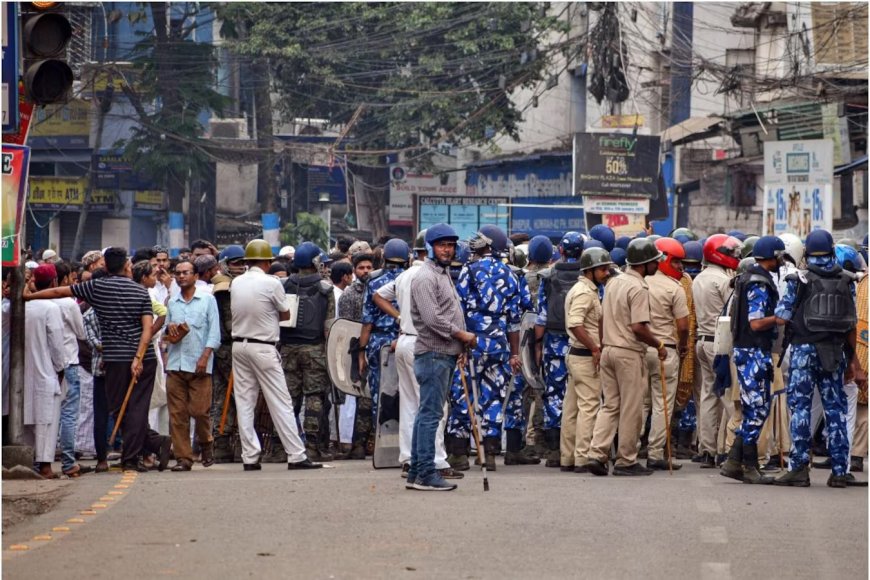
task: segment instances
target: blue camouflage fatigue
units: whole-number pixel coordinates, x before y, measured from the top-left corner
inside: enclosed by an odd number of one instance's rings
[[[507,333],[518,331],[520,321],[519,312],[520,291],[518,279],[506,265],[490,256],[485,256],[479,260],[466,266],[461,273],[456,288],[464,311],[467,330],[476,334],[477,342],[469,361],[474,367],[478,385],[482,417],[481,428],[484,437],[501,437],[503,414],[502,406],[505,395],[505,387],[511,375],[509,363],[510,352]]]
[[[770,412],[770,384],[772,380],[773,366],[771,352],[756,348],[734,348],[732,354],[739,383],[743,417],[741,426],[737,433],[747,445],[757,443],[761,429]],[[747,286],[746,294],[748,317],[749,321],[761,319],[770,308],[772,299],[769,289],[761,283],[752,283]]]
[[[525,379],[521,371],[513,375],[513,383],[505,405],[505,429],[513,429],[525,432],[527,421],[524,412],[523,396],[527,386]],[[520,298],[518,306],[520,320],[523,313],[533,311],[534,306],[529,285],[526,276],[517,276],[519,283]]]
[[[561,425],[562,409],[565,394],[568,372],[566,360],[570,347],[568,333],[557,333],[546,331],[543,339],[542,370],[545,387],[543,397],[544,429],[559,429]],[[545,278],[540,284],[538,292],[536,325],[546,326],[548,313],[547,294],[547,282]],[[568,258],[566,262],[575,262],[574,258]]]
[[[377,410],[380,382],[380,354],[383,346],[388,345],[398,337],[399,329],[398,321],[381,310],[374,304],[373,295],[382,287],[395,280],[405,269],[399,268],[392,268],[387,270],[381,275],[367,283],[363,307],[362,324],[372,324],[370,337],[365,349],[367,365],[369,370],[368,383],[372,397],[372,410],[373,420],[377,419]],[[392,304],[394,308],[399,309],[397,304],[394,300]]]
[[[690,398],[687,403],[685,408],[680,413],[678,421],[678,430],[681,432],[686,432],[690,433],[695,431],[697,427],[697,423],[696,408],[694,398]]]
[[[450,407],[447,424],[447,433],[452,436],[466,439],[471,437],[471,427],[470,418],[468,414],[468,408],[458,368],[454,373],[449,395]],[[473,398],[473,394],[469,386],[469,397]]]

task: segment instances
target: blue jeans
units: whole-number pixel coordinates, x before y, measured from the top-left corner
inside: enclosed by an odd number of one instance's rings
[[[69,365],[64,370],[64,375],[67,385],[67,391],[61,407],[59,436],[61,449],[62,470],[66,471],[74,467],[76,463],[75,454],[75,440],[79,414],[80,392],[79,365]]]
[[[413,481],[413,478],[422,480],[431,477],[436,471],[434,458],[436,433],[443,414],[446,397],[457,361],[457,356],[430,352],[415,356],[414,367],[415,375],[420,387],[420,402],[419,409],[414,425],[411,447],[411,460],[408,481]]]

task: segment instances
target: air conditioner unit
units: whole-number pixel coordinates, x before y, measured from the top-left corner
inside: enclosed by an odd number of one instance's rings
[[[247,121],[242,117],[237,119],[212,119],[209,123],[209,130],[211,138],[243,139],[247,139]]]

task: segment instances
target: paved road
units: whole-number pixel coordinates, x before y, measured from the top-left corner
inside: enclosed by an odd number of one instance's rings
[[[265,465],[262,472],[243,473],[240,465],[219,465],[186,473],[144,473],[122,483],[122,474],[88,475],[73,483],[72,490],[53,511],[3,533],[3,572],[5,578],[242,578],[565,578],[617,578],[638,577],[679,579],[780,578],[867,578],[868,569],[868,497],[866,488],[831,489],[824,486],[828,472],[815,470],[810,489],[787,489],[744,485],[691,465],[671,476],[659,472],[648,478],[600,478],[563,473],[540,466],[502,467],[490,476],[491,492],[483,493],[479,471],[468,472],[455,493],[405,491],[398,470],[373,471],[368,462],[335,462],[334,468],[302,473],[289,472],[280,465]],[[12,551],[12,545],[27,545],[27,551]],[[51,531],[59,525],[71,531]],[[96,515],[79,514],[90,508]],[[33,540],[46,533],[51,539]]]

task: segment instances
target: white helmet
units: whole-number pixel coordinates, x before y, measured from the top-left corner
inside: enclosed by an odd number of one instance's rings
[[[278,257],[287,257],[292,259],[295,254],[295,247],[288,245],[281,248],[278,254]]]
[[[804,255],[804,246],[800,239],[797,235],[790,233],[783,233],[778,236],[780,240],[782,240],[785,246],[785,254],[791,257],[794,261],[795,265],[799,266],[800,265]]]

